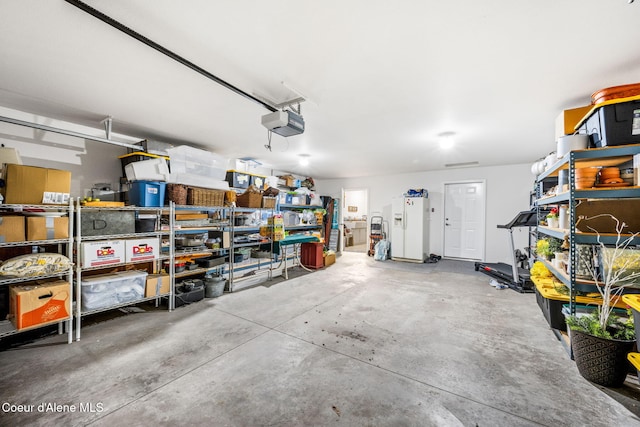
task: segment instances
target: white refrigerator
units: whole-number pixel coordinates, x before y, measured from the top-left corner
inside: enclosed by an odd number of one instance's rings
[[[393,260],[417,262],[424,262],[429,256],[429,199],[420,197],[401,197],[393,199],[392,206],[391,251],[391,257]]]

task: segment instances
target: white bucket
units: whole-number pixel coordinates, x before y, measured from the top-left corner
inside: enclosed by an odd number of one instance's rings
[[[585,149],[588,147],[589,141],[589,135],[578,134],[576,135],[566,135],[558,138],[557,143],[557,158],[561,158],[565,155],[571,151]]]

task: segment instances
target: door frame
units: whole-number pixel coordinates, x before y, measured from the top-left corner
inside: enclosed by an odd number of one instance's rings
[[[443,258],[476,261],[484,261],[486,253],[486,228],[487,192],[486,179],[471,179],[467,180],[460,180],[443,182],[442,187],[443,191],[442,208],[442,250]],[[482,226],[481,235],[483,243],[481,249],[481,257],[479,260],[473,259],[449,257],[443,256],[446,252],[446,240],[445,236],[446,232],[445,218],[446,210],[446,191],[447,185],[464,184],[470,184],[473,183],[481,183],[483,190],[483,199],[484,208],[482,211],[482,221],[481,219]]]
[[[341,189],[341,215],[339,219],[339,227],[343,237],[344,235],[344,228],[345,230],[344,219],[345,213],[347,212],[346,199],[345,192],[364,192],[366,199],[366,230],[366,242],[369,243],[369,232],[370,234],[369,226],[370,214],[369,216],[370,208],[370,201],[369,188],[365,187],[347,188],[343,187]],[[344,238],[342,238],[341,249],[344,254],[345,245]],[[367,251],[363,252],[367,254]]]

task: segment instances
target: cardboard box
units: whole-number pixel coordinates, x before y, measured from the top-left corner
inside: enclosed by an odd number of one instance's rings
[[[336,261],[336,256],[335,252],[331,251],[328,251],[324,253],[324,267],[329,266],[335,263]]]
[[[557,116],[555,126],[555,137],[556,141],[561,136],[573,134],[577,125],[594,106],[590,105],[588,106],[580,107],[563,111]]]
[[[126,246],[124,240],[115,240],[113,241],[105,241],[83,242],[81,245],[81,265],[83,268],[90,267],[96,267],[113,264],[124,263],[126,258]]]
[[[218,238],[221,239],[220,244],[220,248],[225,248],[225,249],[230,247],[230,232],[228,231],[209,231],[208,234],[209,238],[216,239]]]
[[[151,297],[168,294],[170,291],[170,276],[167,274],[151,274],[147,276],[145,292],[145,297]]]
[[[70,315],[70,287],[68,282],[61,280],[50,282],[40,283],[33,285],[14,285],[10,287],[10,317],[13,324],[18,330],[57,322],[68,319]]]
[[[71,180],[71,172],[68,171],[13,164],[7,164],[4,171],[5,183],[5,187],[1,190],[4,197],[4,203],[9,204],[61,204],[65,205],[69,203]]]
[[[0,243],[15,242],[25,241],[25,222],[24,217],[12,215],[0,216]]]
[[[134,239],[124,241],[126,253],[125,258],[125,262],[152,261],[158,259],[161,248],[160,247],[160,241],[158,237],[154,238]]]
[[[583,200],[576,206],[575,213],[577,219],[576,228],[582,232],[593,233],[595,229],[598,233],[616,233],[616,222],[609,215],[597,216],[603,214],[608,214],[612,215],[620,221],[625,223],[627,227],[626,226],[622,233],[631,233],[640,231],[640,216],[636,213],[640,211],[640,199],[603,199],[601,200]]]
[[[35,240],[65,239],[69,237],[69,218],[65,216],[66,217],[26,217],[26,239],[30,241]]]

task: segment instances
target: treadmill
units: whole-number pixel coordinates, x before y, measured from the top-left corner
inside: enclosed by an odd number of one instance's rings
[[[475,271],[479,271],[492,277],[499,282],[508,286],[508,287],[521,293],[529,293],[534,292],[535,288],[530,279],[530,273],[528,269],[522,268],[519,264],[526,259],[526,254],[524,258],[518,249],[516,252],[513,235],[513,229],[516,227],[533,227],[538,225],[538,212],[535,210],[520,212],[510,223],[503,225],[498,225],[497,228],[505,229],[509,230],[511,251],[513,258],[513,264],[477,262],[475,264]]]

